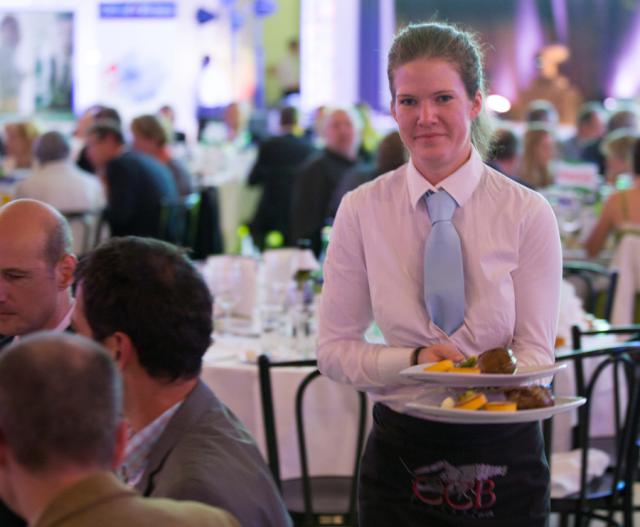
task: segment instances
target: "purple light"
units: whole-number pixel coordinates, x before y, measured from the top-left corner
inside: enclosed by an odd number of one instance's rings
[[[516,15],[515,47],[516,65],[518,84],[520,88],[527,88],[536,76],[536,56],[543,46],[543,32],[535,0],[518,0]]]
[[[558,40],[564,44],[568,44],[568,20],[566,0],[552,0],[551,5],[556,33]]]
[[[621,47],[621,52],[617,59],[612,77],[609,93],[611,96],[619,98],[631,98],[636,96],[640,89],[640,68],[638,68],[638,58],[640,55],[640,10],[636,10],[631,29],[627,34],[629,35]]]

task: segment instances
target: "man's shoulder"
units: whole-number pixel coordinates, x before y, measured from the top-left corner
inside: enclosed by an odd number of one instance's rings
[[[136,495],[130,499],[130,510],[131,525],[159,527],[180,525],[185,527],[205,525],[215,527],[234,527],[238,525],[237,521],[227,512],[221,509],[193,501],[180,501],[163,498],[145,498]],[[127,524],[118,523],[119,526]]]

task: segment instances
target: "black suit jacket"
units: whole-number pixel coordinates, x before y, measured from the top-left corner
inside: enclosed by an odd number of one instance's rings
[[[163,200],[176,200],[177,192],[173,177],[169,169],[158,161],[147,155],[135,152],[127,152],[107,163],[106,176],[108,184],[108,205],[105,211],[105,216],[110,226],[112,236],[125,236],[129,235],[155,237],[159,236],[160,211]]]
[[[281,136],[269,138],[260,147],[257,160],[249,176],[249,185],[262,185],[263,191],[255,215],[251,223],[252,233],[257,243],[262,247],[262,241],[266,233],[273,230],[279,231],[285,236],[285,244],[290,244],[290,221],[291,201],[295,176],[299,168],[314,151],[313,147],[304,139],[296,137],[292,134],[286,134]]]
[[[339,183],[346,172],[356,165],[356,161],[344,157],[338,154],[325,149],[319,155],[312,158],[302,167],[295,181],[292,204],[291,226],[293,243],[301,239],[309,239],[314,253],[319,256],[321,249],[321,232],[331,214],[330,207],[332,197]]]

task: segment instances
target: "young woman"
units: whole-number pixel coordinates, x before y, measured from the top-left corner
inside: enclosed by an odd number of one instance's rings
[[[434,423],[406,406],[419,395],[439,405],[443,396],[425,390],[424,385],[406,381],[398,372],[414,364],[449,358],[457,361],[495,347],[511,347],[520,364],[552,364],[561,278],[561,251],[557,224],[549,204],[539,195],[486,166],[481,158],[489,142],[483,106],[484,81],[480,48],[471,35],[446,24],[430,23],[408,26],[397,35],[389,53],[388,75],[392,97],[391,110],[410,155],[410,162],[345,195],[338,210],[329,247],[320,312],[318,360],[320,368],[329,377],[367,391],[374,402],[374,425],[363,456],[359,485],[359,513],[361,526],[543,526],[548,512],[549,476],[539,423],[499,425],[473,425]],[[366,344],[362,335],[374,319],[384,335],[386,345]],[[444,227],[451,246],[433,253],[431,241],[441,235]],[[450,218],[442,217],[442,209],[448,209]]]

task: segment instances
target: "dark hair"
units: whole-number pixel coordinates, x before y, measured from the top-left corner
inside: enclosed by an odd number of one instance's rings
[[[43,332],[30,335],[5,349],[0,356],[0,433],[15,455],[18,462],[28,470],[36,472],[68,464],[85,467],[97,465],[110,470],[114,451],[116,432],[122,411],[122,391],[121,380],[114,363],[100,345],[81,336],[62,333]]]
[[[519,149],[519,141],[517,136],[513,131],[506,129],[499,129],[494,135],[489,155],[489,159],[496,160],[508,160],[513,159],[517,156]]]
[[[97,121],[107,120],[108,121],[114,121],[120,126],[122,122],[121,117],[119,113],[115,108],[103,106],[99,106],[94,115],[94,120]]]
[[[381,174],[388,172],[397,168],[407,162],[408,158],[407,152],[397,131],[393,131],[386,135],[379,143],[376,158],[376,163],[377,171]]]
[[[638,128],[638,117],[635,111],[627,109],[615,112],[609,119],[607,125],[607,131],[610,132],[622,128],[627,128],[637,130]]]
[[[51,131],[43,134],[36,139],[33,146],[33,152],[34,156],[39,163],[44,164],[51,162],[59,161],[67,159],[70,153],[70,148],[68,142],[62,134],[56,131]]]
[[[582,105],[579,110],[577,118],[577,123],[579,126],[582,125],[589,124],[593,117],[599,115],[604,115],[604,109],[600,103],[594,102],[587,102]]]
[[[632,151],[633,167],[634,174],[637,178],[640,174],[640,137],[635,140]]]
[[[298,113],[296,108],[291,106],[286,106],[280,110],[280,125],[284,127],[287,126],[295,126],[298,121]]]
[[[108,137],[113,138],[117,144],[124,145],[124,137],[118,121],[107,119],[99,119],[94,122],[88,130],[87,135],[95,135],[101,142]]]
[[[539,123],[537,122],[548,123],[554,125],[558,122],[558,114],[555,106],[550,101],[543,99],[537,99],[532,101],[531,101],[527,107],[526,114],[526,121],[529,123]]]
[[[70,254],[73,252],[72,245],[72,235],[69,223],[63,215],[51,206],[53,214],[51,223],[45,226],[46,234],[44,252],[44,261],[52,268],[56,265],[65,254]]]
[[[212,320],[212,298],[202,277],[185,255],[176,247],[155,239],[132,237],[111,239],[99,247],[81,262],[76,273],[77,280],[82,286],[85,315],[94,337],[100,342],[117,331],[127,334],[136,348],[139,362],[150,376],[175,380],[179,378],[194,378],[200,371],[202,357],[211,342]]]
[[[395,37],[388,54],[388,64],[387,71],[390,90],[393,100],[395,100],[394,74],[397,68],[416,59],[441,59],[446,61],[456,68],[464,85],[469,98],[473,99],[479,91],[484,96],[485,88],[485,82],[483,68],[483,55],[481,47],[475,36],[471,33],[448,24],[436,22],[418,24],[412,24],[401,30]],[[472,142],[483,157],[487,153],[491,135],[491,127],[484,105],[472,124]]]

